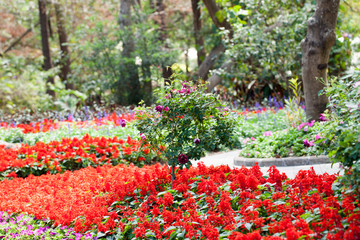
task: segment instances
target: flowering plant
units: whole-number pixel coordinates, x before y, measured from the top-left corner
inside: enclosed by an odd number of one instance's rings
[[[199,160],[205,153],[205,151],[213,151],[217,149],[221,146],[231,147],[234,143],[233,134],[233,119],[230,114],[218,100],[215,96],[204,92],[204,85],[200,85],[196,86],[189,82],[182,82],[175,81],[170,85],[165,87],[164,97],[159,98],[156,108],[136,108],[137,116],[138,120],[135,125],[141,133],[141,138],[144,140],[144,144],[148,143],[155,149],[162,145],[165,149],[163,154],[161,155],[173,169],[172,174],[173,178],[175,177],[174,170],[175,166],[186,166],[187,168],[191,166],[190,159]]]

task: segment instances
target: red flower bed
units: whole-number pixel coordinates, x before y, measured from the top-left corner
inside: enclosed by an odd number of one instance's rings
[[[9,124],[5,122],[0,122],[0,127],[11,128],[21,128],[23,133],[30,133],[47,132],[53,130],[58,129],[60,126],[59,122],[55,122],[52,120],[44,119],[44,121],[27,124],[19,124],[15,125],[13,124]],[[103,125],[107,125],[110,121],[116,126],[120,126],[122,120],[129,122],[135,119],[133,114],[123,114],[118,116],[115,112],[112,114],[102,118],[96,118],[90,121],[84,121],[74,122],[71,116],[66,120],[61,122],[70,122],[75,124],[80,127],[91,125],[95,125],[98,126]]]
[[[169,181],[168,175],[165,168],[158,165],[151,167],[145,167],[141,169],[134,166],[127,167],[124,165],[119,165],[114,167],[106,166],[95,168],[90,167],[74,172],[65,171],[65,173],[53,175],[48,174],[37,177],[31,176],[27,178],[16,178],[12,180],[4,180],[0,182],[0,209],[9,212],[16,212],[20,211],[35,215],[38,219],[47,218],[55,221],[55,224],[68,225],[75,220],[75,226],[77,231],[85,230],[91,228],[91,224],[97,224],[98,227],[103,230],[115,227],[114,220],[118,217],[112,212],[108,212],[108,207],[116,200],[123,200],[125,196],[130,196],[135,195],[133,192],[138,186],[145,185],[150,181],[156,186]],[[101,222],[105,216],[111,216],[104,226]],[[85,225],[81,225],[82,221]]]
[[[325,174],[317,175],[314,170],[302,171],[293,179],[289,180],[274,167],[269,170],[269,178],[264,178],[259,167],[232,169],[226,166],[212,167],[199,166],[177,171],[177,178],[171,187],[170,177],[167,167],[158,165],[146,166],[142,169],[132,166],[119,165],[114,167],[106,166],[95,168],[91,167],[74,172],[21,179],[5,180],[0,183],[0,209],[11,212],[22,211],[34,214],[39,218],[49,217],[57,224],[74,224],[77,231],[85,231],[91,229],[109,234],[114,233],[116,238],[157,239],[182,238],[197,239],[311,239],[357,239],[360,234],[360,217],[359,202],[351,195],[332,190],[332,185],[338,176]],[[116,228],[121,228],[119,232],[113,233]]]
[[[116,137],[111,138],[99,137],[92,137],[85,135],[82,139],[74,138],[62,139],[62,142],[53,141],[48,144],[41,142],[36,143],[34,146],[23,144],[20,148],[15,150],[11,149],[4,149],[4,146],[0,145],[0,176],[14,177],[15,176],[26,177],[30,174],[39,175],[49,172],[53,174],[62,172],[66,170],[74,170],[89,166],[97,166],[105,164],[110,164],[115,165],[121,163],[132,162],[140,166],[152,159],[150,151],[146,146],[140,150],[141,142],[130,137],[126,140],[119,139]]]

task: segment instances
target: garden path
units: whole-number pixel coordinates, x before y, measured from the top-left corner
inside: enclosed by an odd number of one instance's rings
[[[308,170],[312,166],[317,174],[327,173],[332,174],[336,173],[340,171],[340,165],[337,163],[331,166],[333,164],[330,163],[326,164],[317,164],[309,165],[287,166],[277,166],[277,168],[280,172],[284,172],[289,178],[294,178],[299,170]],[[216,166],[221,165],[228,165],[230,168],[239,167],[234,165],[234,158],[239,156],[240,150],[234,150],[234,151],[214,153],[209,154],[199,160],[207,166],[211,166],[212,165]],[[269,167],[261,167],[261,171],[266,175]],[[197,161],[192,161],[192,163],[195,167],[197,165]]]

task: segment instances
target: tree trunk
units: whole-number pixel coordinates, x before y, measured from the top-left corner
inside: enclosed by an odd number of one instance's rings
[[[135,60],[132,54],[135,49],[135,40],[131,28],[131,8],[133,4],[133,0],[121,0],[120,12],[119,17],[119,21],[120,29],[126,32],[125,37],[123,40],[123,48],[122,55],[125,60],[125,66],[127,75],[124,77],[125,83],[128,87],[129,91],[128,100],[129,104],[138,104],[141,99],[140,88],[140,84],[137,65],[135,64]]]
[[[335,43],[336,37],[335,31],[338,11],[339,9],[339,0],[317,0],[316,10],[314,16],[307,20],[307,24],[308,26],[306,38],[302,40],[301,45],[303,54],[302,61],[302,75],[304,87],[306,110],[306,116],[311,120],[319,120],[320,114],[323,113],[326,108],[328,101],[326,95],[318,96],[319,91],[327,86],[327,70],[330,53],[332,45]],[[324,80],[321,83],[318,79]]]
[[[195,38],[195,44],[197,51],[197,59],[198,65],[199,67],[204,60],[206,56],[206,54],[204,46],[204,39],[202,35],[201,34],[202,23],[201,20],[201,12],[199,6],[199,4],[200,0],[191,0],[192,4],[193,18],[194,34]]]
[[[45,0],[38,0],[39,13],[40,19],[41,36],[42,44],[42,50],[44,58],[44,65],[43,69],[47,71],[48,70],[49,70],[53,67],[51,59],[50,49],[49,42],[49,37],[48,22],[47,17]],[[55,92],[47,87],[47,88],[46,92],[55,99]],[[47,83],[51,83],[54,84],[54,78],[52,77],[48,77],[47,82]]]
[[[74,89],[74,85],[68,82],[68,77],[71,71],[70,65],[71,63],[70,58],[70,54],[69,49],[67,45],[68,40],[66,31],[65,27],[63,11],[62,8],[58,2],[54,3],[56,18],[58,35],[59,37],[59,42],[61,53],[61,57],[60,64],[61,66],[60,71],[61,69],[60,77],[65,84],[66,89]]]
[[[159,39],[162,43],[165,51],[170,48],[169,47],[166,41],[167,37],[166,23],[165,18],[165,6],[163,0],[155,0],[156,2],[156,11],[160,18],[159,24],[160,28],[159,27],[160,35],[160,39]],[[164,84],[167,84],[171,82],[171,76],[173,73],[170,66],[173,64],[168,63],[170,64],[163,64],[162,67],[162,76],[164,79]]]
[[[208,55],[199,67],[198,71],[194,74],[199,78],[205,80],[209,79],[207,75],[212,68],[214,64],[220,56],[221,54],[225,52],[225,46],[222,44],[218,44],[220,45],[215,46]]]
[[[225,52],[226,48],[223,44],[218,44],[220,45],[215,46],[199,67],[198,71],[194,74],[199,78],[200,78],[204,80],[207,80],[207,76],[209,72],[212,68],[214,64],[220,56],[221,54]],[[217,12],[221,11],[219,7],[216,4],[215,0],[203,0],[204,3],[214,24],[219,28],[224,28],[229,31],[228,38],[232,38],[233,34],[233,30],[229,22],[225,19],[221,21],[219,21],[217,14]],[[221,76],[217,76],[217,78],[219,77]]]
[[[207,80],[207,84],[206,87],[207,92],[211,92],[211,90],[221,82],[222,78],[221,76],[215,73]],[[234,64],[234,62],[232,61],[227,61],[221,66],[220,70],[223,71],[227,72],[230,71],[230,70]]]

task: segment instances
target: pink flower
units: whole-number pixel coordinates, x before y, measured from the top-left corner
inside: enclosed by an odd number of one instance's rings
[[[169,111],[169,107],[166,106],[164,109],[164,111]]]
[[[299,131],[303,128],[302,127],[306,126],[305,125],[305,123],[301,123],[297,128]]]
[[[265,136],[271,136],[272,135],[272,131],[266,131],[262,134]]]
[[[145,134],[141,133],[140,134],[141,139],[145,141],[146,139],[146,138]]]
[[[319,135],[321,134],[316,134],[318,135],[315,135],[315,140],[316,140],[323,138]]]

